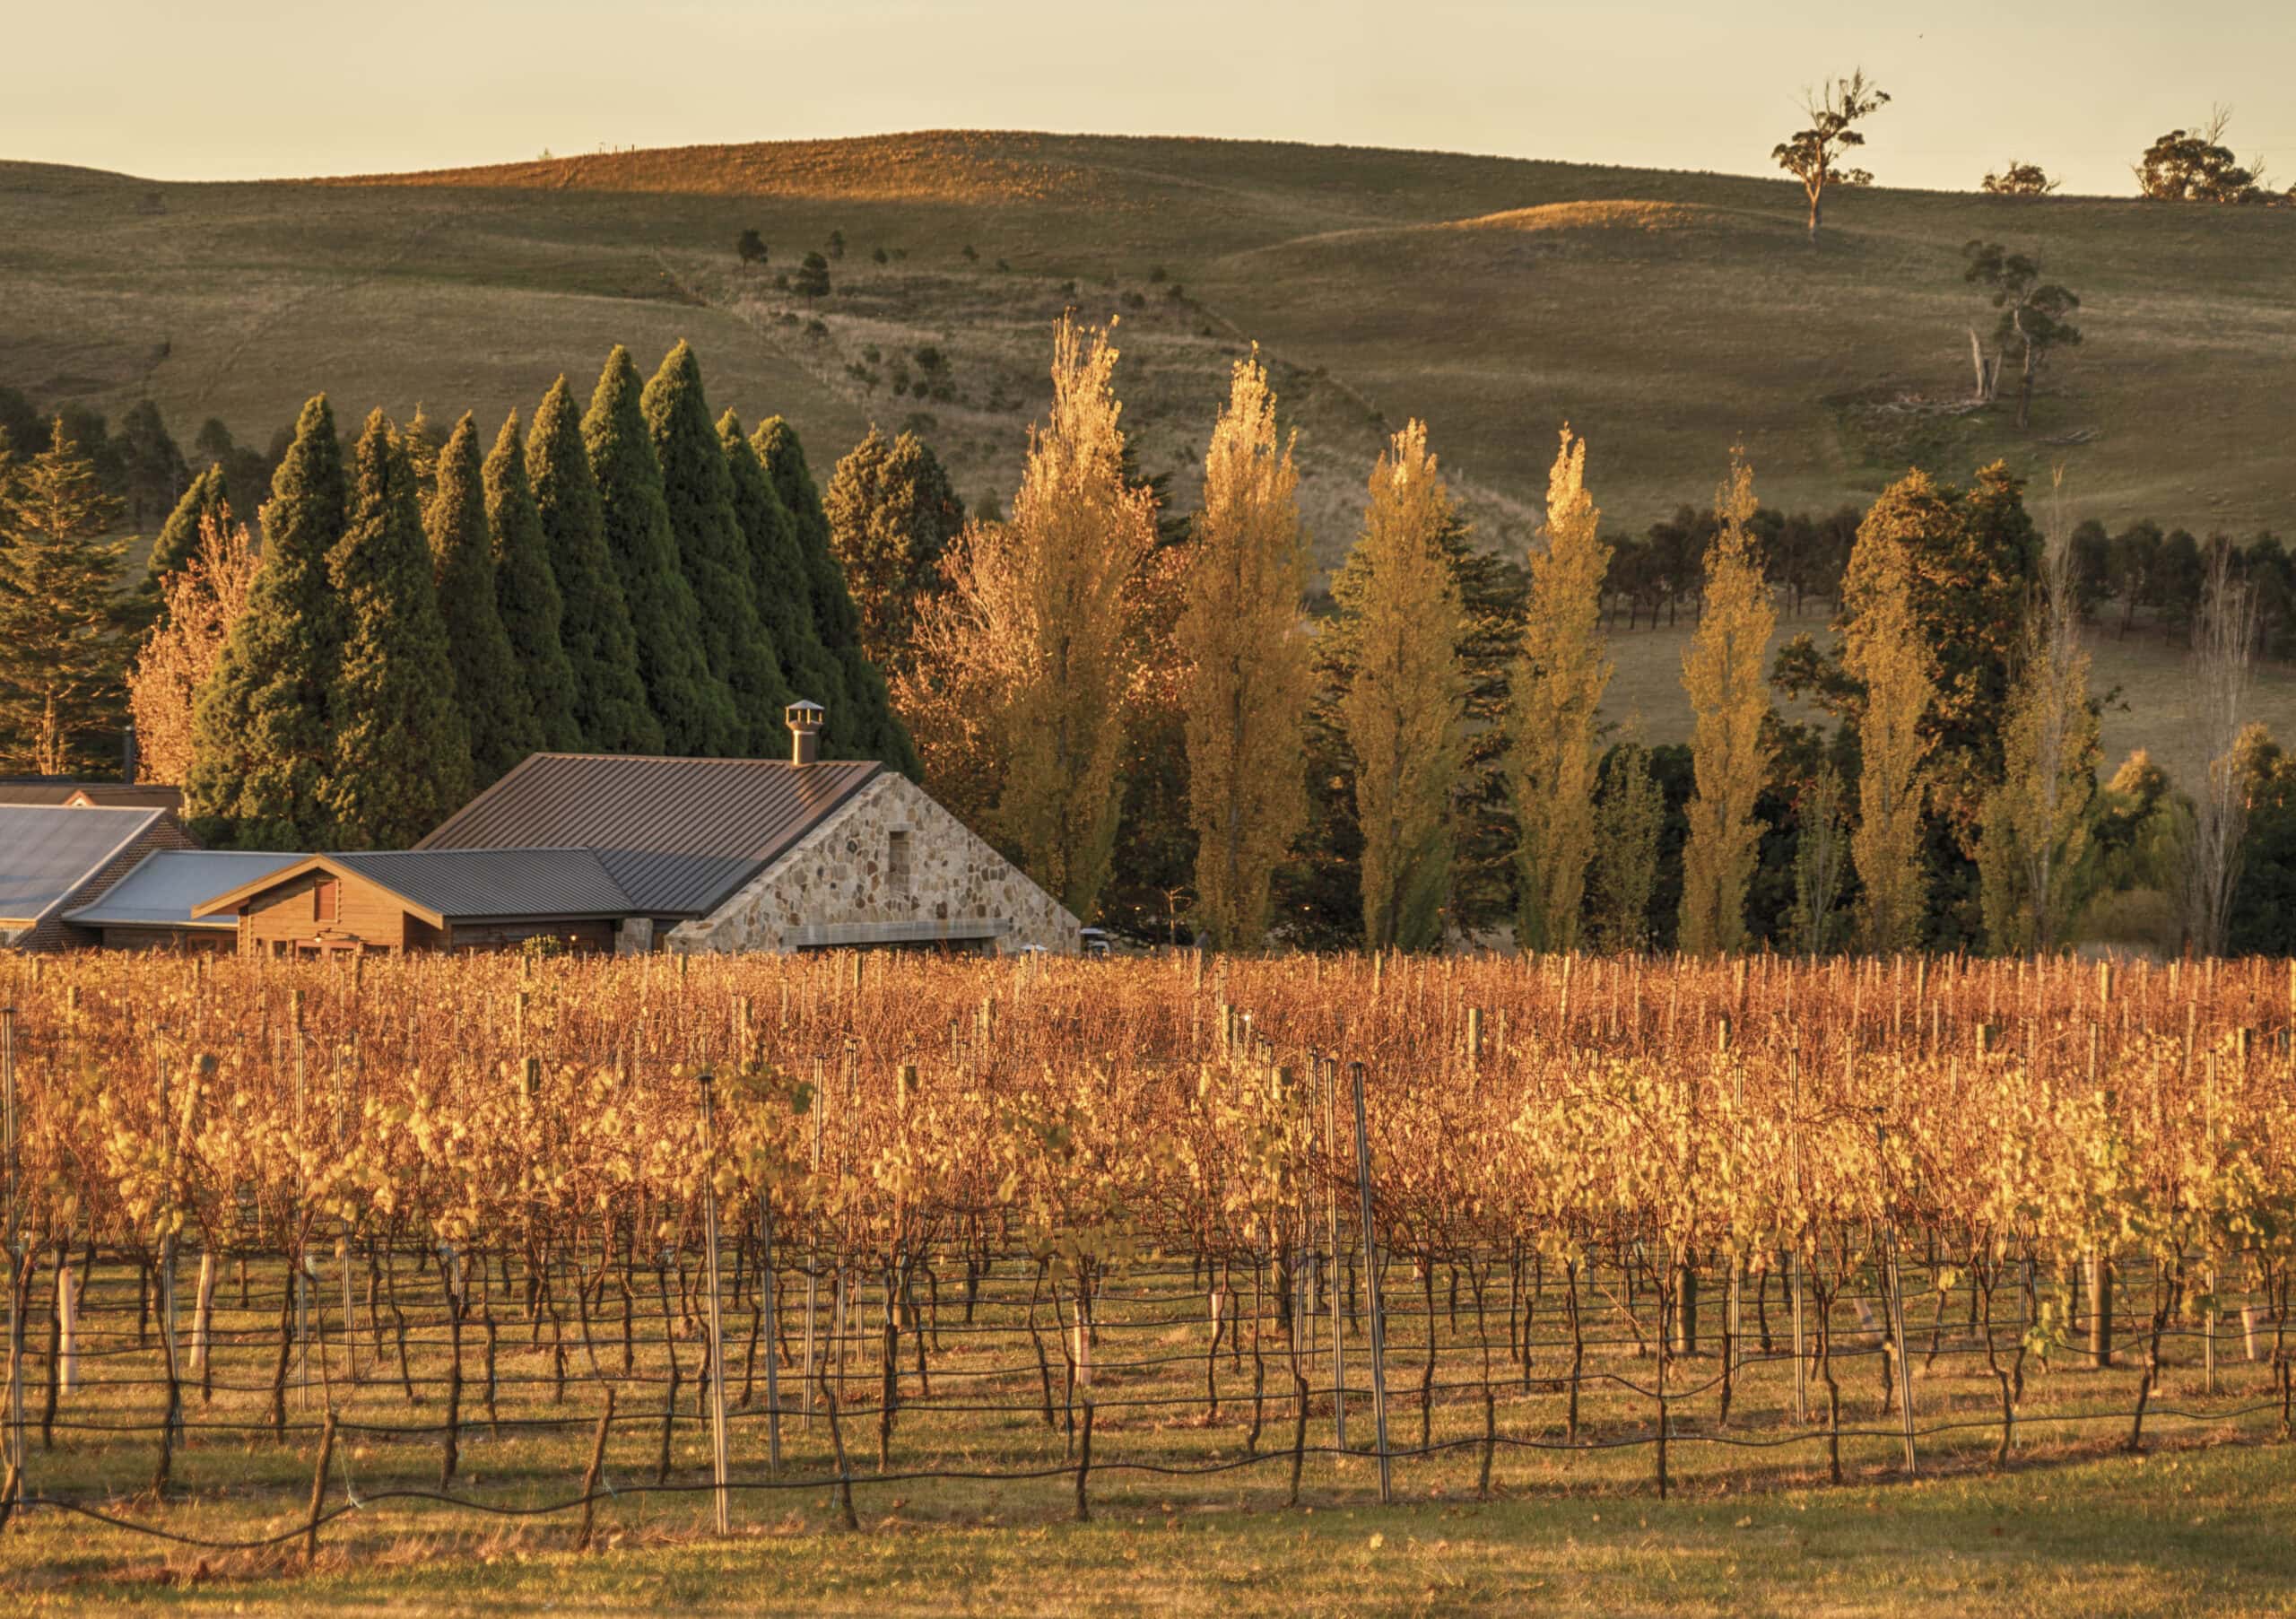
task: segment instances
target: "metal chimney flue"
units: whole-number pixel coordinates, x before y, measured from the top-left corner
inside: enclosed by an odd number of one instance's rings
[[[801,700],[787,707],[786,718],[792,738],[791,763],[796,767],[808,767],[817,762],[819,756],[819,736],[826,712],[821,706],[809,701]]]

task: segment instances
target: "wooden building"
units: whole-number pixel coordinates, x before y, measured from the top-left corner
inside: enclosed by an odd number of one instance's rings
[[[399,852],[309,855],[193,906],[193,918],[232,918],[240,951],[275,955],[499,948],[545,937],[575,951],[608,949],[630,903],[592,853],[578,849],[527,849],[441,853]]]

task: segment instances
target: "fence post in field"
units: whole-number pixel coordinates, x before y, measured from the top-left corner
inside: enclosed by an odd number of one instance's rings
[[[714,1519],[716,1533],[722,1536],[730,1534],[728,1484],[728,1452],[724,1390],[724,1369],[719,1266],[719,1231],[715,1182],[714,1117],[714,1075],[705,1067],[699,1077],[704,1180],[704,1197],[710,1413],[713,1455]]]
[[[1355,1124],[1357,1177],[1361,1208],[1361,1240],[1369,1303],[1372,1391],[1380,1501],[1384,1505],[1392,1500],[1384,1364],[1383,1312],[1374,1221],[1366,1117],[1363,1064],[1352,1061],[1350,1065]]]
[[[7,1283],[9,1322],[7,1465],[13,1488],[21,1494],[26,1455],[22,1392],[24,1306],[19,1190],[20,1172],[15,1064],[16,1008],[0,1008],[0,1091],[4,1091],[4,1114],[0,1116],[0,1155],[4,1155],[7,1190]]]
[[[1336,1202],[1335,1182],[1327,1188],[1327,1219],[1331,1261],[1330,1274],[1326,1290],[1330,1306],[1335,1432],[1336,1445],[1344,1451],[1347,1447],[1344,1343],[1344,1312],[1346,1306]],[[1326,1145],[1335,1160],[1337,1151],[1335,1108],[1338,1061],[1335,1055],[1322,1059]]]
[[[1883,1232],[1888,1329],[1892,1344],[1900,1414],[1905,1464],[1909,1475],[1917,1472],[1914,1413],[1911,1408],[1909,1362],[1894,1222],[1893,1218],[1883,1223]],[[1886,1144],[1886,1127],[1876,1122],[1877,1148]]]
[[[1798,1241],[1789,1256],[1793,1337],[1795,1410],[1796,1424],[1806,1425],[1808,1421],[1805,1329],[1805,1293],[1801,1251]],[[1787,1057],[1792,1112],[1790,1117],[1789,1166],[1795,1188],[1798,1195],[1798,1114],[1800,1099],[1798,1050],[1789,1047]]]
[[[776,1280],[773,1266],[773,1234],[770,1205],[763,1188],[759,1188],[761,1249],[760,1281],[765,1320],[770,1323],[767,1363],[769,1458],[769,1470],[778,1474],[781,1458],[780,1412],[778,1373],[778,1354],[775,1353],[778,1325]]]

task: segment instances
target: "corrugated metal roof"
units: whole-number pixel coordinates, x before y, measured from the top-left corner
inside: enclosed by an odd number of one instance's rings
[[[66,912],[65,919],[84,926],[162,926],[230,928],[237,925],[230,916],[193,919],[191,909],[203,901],[295,864],[305,857],[296,854],[194,850],[156,850],[146,857],[91,904]]]
[[[630,901],[595,854],[585,849],[519,849],[346,853],[329,857],[333,861],[454,922],[508,918],[561,918],[627,916],[633,910]]]
[[[35,921],[68,898],[108,864],[120,849],[161,818],[162,810],[66,807],[0,804],[0,920]]]
[[[825,762],[801,767],[779,760],[732,760],[542,753],[531,756],[417,845],[418,851],[559,846],[590,849],[628,899],[629,913],[661,917],[705,915],[830,815],[881,770],[874,762]]]

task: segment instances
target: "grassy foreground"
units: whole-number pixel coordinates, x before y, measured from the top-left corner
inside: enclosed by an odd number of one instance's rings
[[[115,1568],[28,1566],[18,1535],[0,1555],[0,1580],[17,1613],[140,1609],[283,1615],[334,1612],[495,1613],[545,1606],[571,1613],[739,1612],[1102,1614],[1135,1611],[1396,1614],[1474,1611],[1893,1614],[2262,1614],[2296,1612],[2296,1565],[2288,1534],[2296,1508],[2296,1471],[2287,1448],[2239,1446],[2031,1465],[2005,1475],[1672,1500],[1598,1494],[1492,1501],[1417,1498],[1387,1509],[1357,1504],[1270,1510],[1120,1486],[1104,1495],[1090,1525],[1035,1517],[954,1528],[874,1514],[857,1535],[837,1530],[826,1499],[805,1500],[782,1521],[716,1543],[616,1529],[587,1557],[563,1550],[563,1534],[508,1532],[450,1548],[448,1538],[409,1534],[384,1555],[347,1565],[324,1553],[316,1572],[247,1563],[196,1576],[194,1562],[133,1555]]]

